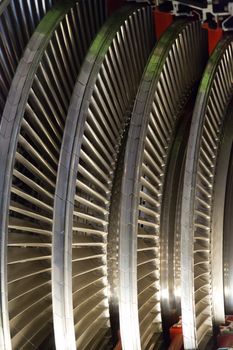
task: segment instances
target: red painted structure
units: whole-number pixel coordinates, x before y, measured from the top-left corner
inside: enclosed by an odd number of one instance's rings
[[[168,348],[168,350],[183,350],[183,335],[181,334],[176,334],[172,340]]]
[[[208,46],[209,54],[210,56],[212,52],[221,38],[222,38],[223,34],[223,32],[222,28],[218,27],[215,29],[210,28],[208,24],[209,23],[204,23],[202,27],[208,31]]]
[[[217,343],[219,348],[233,348],[233,315],[228,315],[230,316],[226,316],[225,320],[225,324],[219,326],[219,330],[220,332],[217,337]]]
[[[153,12],[154,23],[154,27],[157,41],[161,36],[172,23],[173,21],[173,16],[172,14],[168,12],[164,12],[160,11],[157,9],[156,8]]]
[[[171,342],[168,348],[168,350],[182,350],[183,348],[183,338],[182,329],[182,325],[181,316],[178,322],[171,327],[170,327],[169,331],[170,337]]]

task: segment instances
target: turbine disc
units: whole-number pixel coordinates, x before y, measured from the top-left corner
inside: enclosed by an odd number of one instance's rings
[[[52,331],[51,268],[51,256],[53,207],[57,170],[64,126],[70,99],[77,75],[89,45],[104,19],[105,13],[104,2],[100,0],[92,1],[64,1],[53,7],[42,20],[31,38],[16,72],[10,90],[2,118],[0,143],[2,152],[0,180],[1,206],[1,228],[3,235],[1,250],[1,257],[2,285],[1,300],[3,315],[3,331],[4,343],[3,348],[24,349],[37,348]]]
[[[175,289],[180,286],[179,273],[174,269],[180,264],[176,250],[180,240],[180,230],[175,227],[178,223],[179,216],[172,218],[173,214],[177,209],[182,185],[177,193],[171,201],[172,193],[169,194],[170,181],[174,184],[176,179],[181,183],[183,176],[170,174],[174,171],[179,172],[178,166],[182,165],[184,154],[182,139],[188,126],[183,129],[182,123],[186,124],[184,113],[195,85],[200,78],[206,58],[206,38],[198,21],[191,22],[177,22],[168,29],[157,44],[147,64],[134,107],[127,141],[122,192],[120,238],[120,263],[121,278],[120,282],[121,294],[120,308],[122,317],[121,324],[123,331],[122,337],[123,349],[153,349],[158,347],[162,330],[162,318],[166,327],[171,326],[170,322],[174,319],[174,307],[179,312],[179,303],[174,305]],[[131,338],[141,339],[133,347]],[[164,226],[167,219],[168,229]],[[174,280],[169,282],[169,277]]]
[[[228,130],[224,125],[229,115],[227,111],[233,92],[233,62],[232,58],[233,50],[232,38],[227,38],[218,44],[208,63],[200,86],[194,110],[187,153],[187,158],[185,167],[184,188],[182,203],[182,216],[181,220],[182,228],[181,248],[182,252],[182,309],[184,341],[185,349],[204,348],[212,333],[213,319],[216,324],[224,321],[223,277],[222,262],[224,212],[225,190],[227,178],[228,165],[231,151],[232,136],[225,138]]]
[[[233,36],[225,32],[208,60],[209,31],[194,17],[175,19],[155,45],[154,27],[160,31],[165,23],[154,23],[160,16],[150,1],[134,2],[121,7],[122,1],[103,0],[0,0],[0,274],[0,349],[108,350],[121,348],[125,350],[153,350],[174,347],[171,327],[181,319],[182,329],[177,339],[185,350],[214,348],[221,343],[221,325],[233,311],[233,214]],[[113,13],[106,21],[107,9]]]
[[[115,219],[111,212],[111,206],[116,197],[112,191],[123,135],[130,113],[143,69],[153,44],[151,13],[150,7],[144,6],[128,6],[123,8],[107,21],[103,28],[99,33],[91,48],[84,64],[75,88],[68,116],[61,156],[56,200],[57,204],[55,215],[55,232],[61,233],[65,231],[65,245],[63,261],[64,271],[69,274],[64,276],[64,280],[73,285],[73,310],[67,310],[67,317],[74,313],[74,323],[77,348],[86,349],[106,349],[112,346],[110,337],[116,335],[110,331],[110,313],[113,305],[114,313],[113,322],[118,322],[117,295],[115,301],[109,294],[109,290],[115,290],[118,273],[116,269],[116,259],[115,241],[110,240],[116,235],[117,228],[108,236],[108,226],[114,227],[109,221]],[[69,281],[71,268],[71,254],[73,279]],[[64,213],[65,221],[60,220],[60,212]],[[66,303],[71,305],[66,294]],[[70,292],[68,288],[62,293]],[[118,328],[113,324],[111,329]]]

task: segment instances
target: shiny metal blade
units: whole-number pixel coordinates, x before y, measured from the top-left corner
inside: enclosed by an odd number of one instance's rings
[[[0,142],[1,146],[1,172],[0,176],[1,198],[1,232],[4,232],[1,245],[1,269],[2,273],[1,300],[3,324],[1,328],[3,335],[2,348],[15,349],[38,348],[48,336],[53,340],[53,321],[52,306],[56,314],[56,301],[52,305],[51,274],[52,232],[54,197],[59,156],[66,116],[74,84],[87,50],[93,37],[105,19],[105,4],[102,0],[90,1],[81,0],[61,2],[53,7],[42,20],[30,40],[26,33],[29,20],[35,19],[36,24],[53,2],[37,1],[32,5],[30,1],[14,2],[15,9],[22,8],[22,12],[17,12],[18,20],[24,24],[21,35],[19,22],[16,26],[20,39],[14,38],[18,42],[16,64],[28,39],[29,41],[13,79],[2,118]],[[23,6],[32,6],[32,19],[28,14],[22,20]],[[17,13],[11,11],[6,17],[10,21]],[[60,338],[55,340],[59,344]],[[38,13],[42,14],[36,19]]]
[[[1,53],[0,70],[0,121],[13,78],[18,64],[23,54],[23,52],[33,32],[40,21],[46,13],[54,4],[55,0],[30,0],[26,1],[8,0],[4,0],[0,5],[0,30],[1,34],[0,39],[0,49]],[[44,6],[41,6],[43,2]]]
[[[195,85],[201,76],[206,58],[206,38],[198,21],[188,22],[181,21],[173,24],[165,33],[154,49],[145,69],[135,104],[130,125],[126,151],[122,189],[120,237],[120,290],[121,294],[120,309],[122,327],[123,331],[121,335],[124,349],[158,349],[161,334],[164,330],[165,340],[168,340],[168,331],[170,326],[179,319],[180,311],[180,299],[178,294],[180,289],[180,247],[179,206],[182,189],[182,165],[185,154],[185,145],[188,133],[188,125],[187,107]],[[138,339],[134,344],[132,338]]]
[[[184,344],[185,349],[196,348],[204,349],[206,343],[212,335],[212,328],[225,320],[223,280],[223,254],[224,208],[228,166],[231,152],[232,140],[232,122],[226,122],[231,119],[227,110],[233,91],[232,76],[233,72],[232,49],[232,38],[228,37],[222,40],[216,48],[209,61],[203,76],[199,89],[194,110],[187,152],[187,157],[185,166],[184,187],[182,202],[181,227],[181,281],[182,312],[183,322]],[[226,253],[224,258],[230,262],[232,258]]]
[[[144,6],[126,6],[114,14],[105,24],[94,41],[87,56],[75,87],[69,111],[61,154],[56,196],[55,214],[54,218],[55,246],[54,264],[56,264],[57,274],[53,287],[58,292],[57,299],[61,301],[61,309],[63,313],[64,324],[72,317],[74,321],[75,339],[72,349],[111,349],[116,342],[119,326],[118,303],[118,245],[119,209],[121,169],[118,160],[122,162],[123,155],[121,151],[125,132],[141,76],[147,59],[153,44],[151,13],[150,7]]]

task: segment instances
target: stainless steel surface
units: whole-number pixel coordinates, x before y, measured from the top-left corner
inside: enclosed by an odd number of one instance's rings
[[[26,1],[10,0],[3,0],[0,6],[0,49],[1,53],[0,68],[0,120],[2,115],[11,83],[15,73],[18,64],[22,56],[24,50],[33,32],[40,21],[49,9],[51,8],[55,1],[53,0],[30,0]]]
[[[107,269],[109,285],[109,293],[110,315],[110,319],[114,343],[116,343],[118,336],[118,330],[120,329],[119,318],[119,238],[120,216],[121,194],[122,177],[123,173],[124,165],[124,157],[126,140],[127,140],[128,127],[127,125],[124,134],[124,136],[121,142],[121,146],[118,153],[118,160],[115,169],[115,173],[112,185],[111,203],[109,213],[108,239],[107,252]]]
[[[196,19],[176,20],[166,31],[150,53],[155,42],[152,7],[147,4],[128,4],[117,11],[105,22],[107,6],[104,0],[4,0],[0,2],[0,257],[0,349],[113,350],[120,336],[123,350],[152,350],[169,348],[169,329],[182,315],[184,349],[215,349],[215,332],[219,323],[224,322],[225,314],[233,314],[233,240],[232,236],[233,160],[232,150],[233,136],[233,36],[225,36],[218,45],[210,58],[200,84],[207,57],[207,34]]]
[[[1,295],[2,339],[1,348],[6,349],[37,349],[47,336],[52,337],[53,330],[52,323],[51,266],[52,229],[53,217],[53,206],[59,155],[65,121],[71,95],[77,75],[91,40],[100,26],[104,19],[104,1],[83,1],[66,1],[54,6],[43,19],[30,40],[14,77],[3,114],[0,133],[1,163],[0,180],[1,192],[1,230],[2,234],[1,249]],[[53,308],[55,314],[57,305],[54,299]],[[59,333],[56,341],[59,345]]]
[[[195,100],[196,89],[193,89],[191,96],[187,101],[180,114],[175,128],[173,137],[170,141],[171,145],[168,159],[163,191],[163,200],[161,209],[160,228],[160,276],[161,300],[161,306],[163,331],[163,335],[168,346],[169,338],[169,328],[178,321],[181,314],[180,295],[181,271],[180,256],[181,252],[180,247],[180,223],[181,201],[182,197],[184,169],[186,150],[192,113],[193,104]]]
[[[61,155],[56,199],[57,209],[55,216],[56,237],[64,233],[64,248],[60,259],[64,268],[64,281],[73,287],[61,291],[61,302],[67,305],[65,318],[73,314],[76,340],[76,347],[82,349],[104,349],[111,348],[111,333],[110,316],[111,306],[115,307],[116,313],[113,322],[117,322],[117,312],[118,294],[116,290],[118,275],[115,262],[110,262],[111,258],[116,259],[117,252],[109,247],[114,245],[112,237],[116,238],[116,233],[109,232],[108,228],[112,226],[109,220],[118,221],[111,212],[114,208],[114,201],[118,201],[118,193],[111,190],[118,187],[113,185],[120,149],[122,137],[137,90],[138,84],[153,42],[151,16],[151,11],[149,7],[141,6],[129,6],[122,9],[106,22],[93,43],[87,56],[75,87],[68,115]],[[110,294],[113,289],[116,294],[113,299]],[[117,327],[115,323],[112,326],[113,334]],[[73,309],[69,310],[73,300]],[[113,256],[106,256],[111,251]]]
[[[122,194],[120,236],[120,302],[123,349],[153,349],[158,347],[157,342],[162,330],[162,317],[168,319],[172,314],[172,304],[171,300],[177,291],[169,289],[168,273],[174,274],[177,263],[169,265],[167,261],[161,261],[162,257],[168,259],[167,247],[164,241],[178,240],[174,236],[175,226],[169,233],[169,237],[166,237],[166,233],[161,231],[161,215],[169,217],[171,209],[164,207],[164,195],[169,158],[180,117],[195,84],[201,76],[206,56],[206,39],[199,22],[176,23],[169,28],[158,42],[148,62],[139,90],[133,111],[126,150],[124,175],[122,189]],[[172,246],[172,254],[175,254],[175,246]],[[170,308],[165,305],[170,302]],[[159,274],[162,266],[163,273]]]
[[[223,185],[226,180],[228,159],[231,145],[228,145],[228,152],[221,155],[220,150],[224,143],[222,141],[223,125],[227,108],[233,91],[233,81],[232,38],[227,38],[221,41],[208,62],[199,90],[193,116],[186,161],[182,204],[181,233],[182,237],[181,244],[181,274],[182,278],[181,291],[184,343],[186,349],[205,349],[201,341],[212,335],[212,324],[224,321],[223,276],[222,264],[223,260],[223,213],[225,190]]]
[[[232,193],[233,189],[232,185],[233,175],[233,154],[232,147],[233,129],[232,102],[232,100],[228,108],[227,116],[225,126],[223,141],[223,145],[220,150],[222,157],[219,161],[219,173],[221,174],[223,169],[225,177],[223,176],[224,180],[223,187],[221,187],[223,193],[223,188],[225,189],[224,195],[225,195],[224,217],[223,240],[223,265],[218,268],[223,268],[223,278],[224,298],[225,314],[233,315],[233,299],[232,295],[233,285],[233,253],[232,251],[233,247],[232,224],[232,201],[233,197]],[[221,167],[221,160],[224,158],[228,162],[224,168]],[[227,171],[227,180],[226,177],[226,169]]]

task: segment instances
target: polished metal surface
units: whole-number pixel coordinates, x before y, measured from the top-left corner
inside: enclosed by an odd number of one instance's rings
[[[222,193],[225,188],[224,196],[225,195],[224,217],[223,240],[223,265],[218,268],[223,268],[223,278],[224,298],[225,314],[233,315],[233,299],[232,295],[233,287],[233,248],[232,221],[233,217],[232,214],[233,186],[232,188],[233,180],[233,152],[232,148],[233,140],[233,123],[232,106],[232,100],[227,110],[226,121],[224,127],[223,145],[221,146],[220,153],[222,157],[219,161],[219,173],[224,174],[223,179],[224,183],[222,185],[225,187],[221,187]],[[225,162],[224,167],[221,166],[222,159]],[[226,176],[226,170],[227,172],[227,179]]]
[[[28,44],[14,76],[3,114],[0,132],[1,164],[0,178],[1,194],[1,273],[2,340],[1,349],[33,349],[38,348],[45,338],[53,336],[52,314],[51,273],[51,260],[53,207],[57,170],[64,126],[70,99],[77,75],[89,45],[104,19],[105,15],[104,1],[81,1],[65,1],[53,7],[39,24]],[[52,309],[56,312],[56,301]]]
[[[174,227],[165,233],[163,216],[168,220],[172,209],[164,204],[164,196],[171,172],[168,175],[169,161],[169,155],[175,157],[174,148],[174,140],[180,118],[194,86],[201,77],[206,56],[206,38],[198,21],[191,22],[178,22],[171,26],[158,42],[148,62],[139,90],[133,111],[126,150],[124,175],[122,189],[122,194],[120,236],[120,300],[122,340],[124,349],[153,349],[158,347],[158,342],[162,329],[162,318],[168,319],[173,317],[172,299],[176,292],[175,287],[180,281],[174,281],[173,290],[169,287],[169,274],[175,274],[175,269],[178,263],[173,261],[169,254],[176,255],[175,246],[170,243],[180,241],[173,233],[178,231]]]
[[[198,20],[191,16],[184,19],[175,18],[155,45],[154,27],[159,31],[165,15],[160,12],[152,16],[154,8],[146,2],[125,4],[106,19],[113,2],[102,0],[0,0],[0,292],[0,349],[91,350],[123,349],[128,350],[163,350],[174,346],[170,336],[170,327],[182,317],[184,350],[215,350],[219,326],[225,319],[225,314],[233,314],[233,237],[232,233],[233,179],[233,40],[231,35],[224,35],[207,61],[208,44],[206,31]]]
[[[94,41],[84,63],[75,87],[68,115],[61,154],[56,201],[57,205],[54,218],[56,237],[65,234],[64,246],[61,257],[62,265],[64,269],[64,281],[71,287],[61,291],[61,303],[67,304],[65,319],[73,314],[76,342],[71,347],[82,349],[107,349],[113,346],[111,337],[116,338],[118,311],[118,293],[116,289],[118,278],[118,274],[116,261],[118,252],[115,243],[118,221],[114,216],[114,209],[119,196],[117,181],[115,175],[121,147],[122,139],[145,64],[153,44],[151,16],[151,9],[147,6],[127,6],[115,13],[105,24]],[[72,269],[72,281],[68,278]],[[111,219],[116,223],[116,227],[112,226]],[[73,309],[69,310],[73,300]],[[111,296],[111,290],[116,294]],[[109,252],[114,255],[108,257]]]
[[[182,268],[181,273],[182,279],[181,288],[182,312],[184,343],[185,349],[205,349],[205,343],[212,334],[212,326],[224,321],[223,264],[223,234],[224,212],[225,190],[228,166],[231,149],[231,142],[224,140],[224,124],[226,113],[233,91],[233,82],[232,37],[226,37],[218,45],[209,61],[202,79],[196,101],[192,122],[186,160],[182,204],[181,231],[181,264]],[[223,153],[220,148],[225,149]]]
[[[2,115],[11,83],[15,73],[18,64],[22,56],[24,50],[33,32],[40,21],[46,13],[52,6],[56,0],[30,0],[26,1],[10,0],[3,0],[0,6],[0,50],[1,54],[0,67],[0,120]]]
[[[186,150],[192,113],[193,103],[195,100],[195,87],[191,95],[187,100],[183,109],[178,118],[173,136],[170,141],[171,145],[167,162],[167,167],[163,190],[163,198],[161,210],[160,229],[160,277],[161,299],[161,305],[163,332],[163,337],[168,340],[169,338],[169,328],[178,321],[181,314],[180,286],[181,280],[180,243],[180,223],[181,201],[182,197],[184,169]]]

